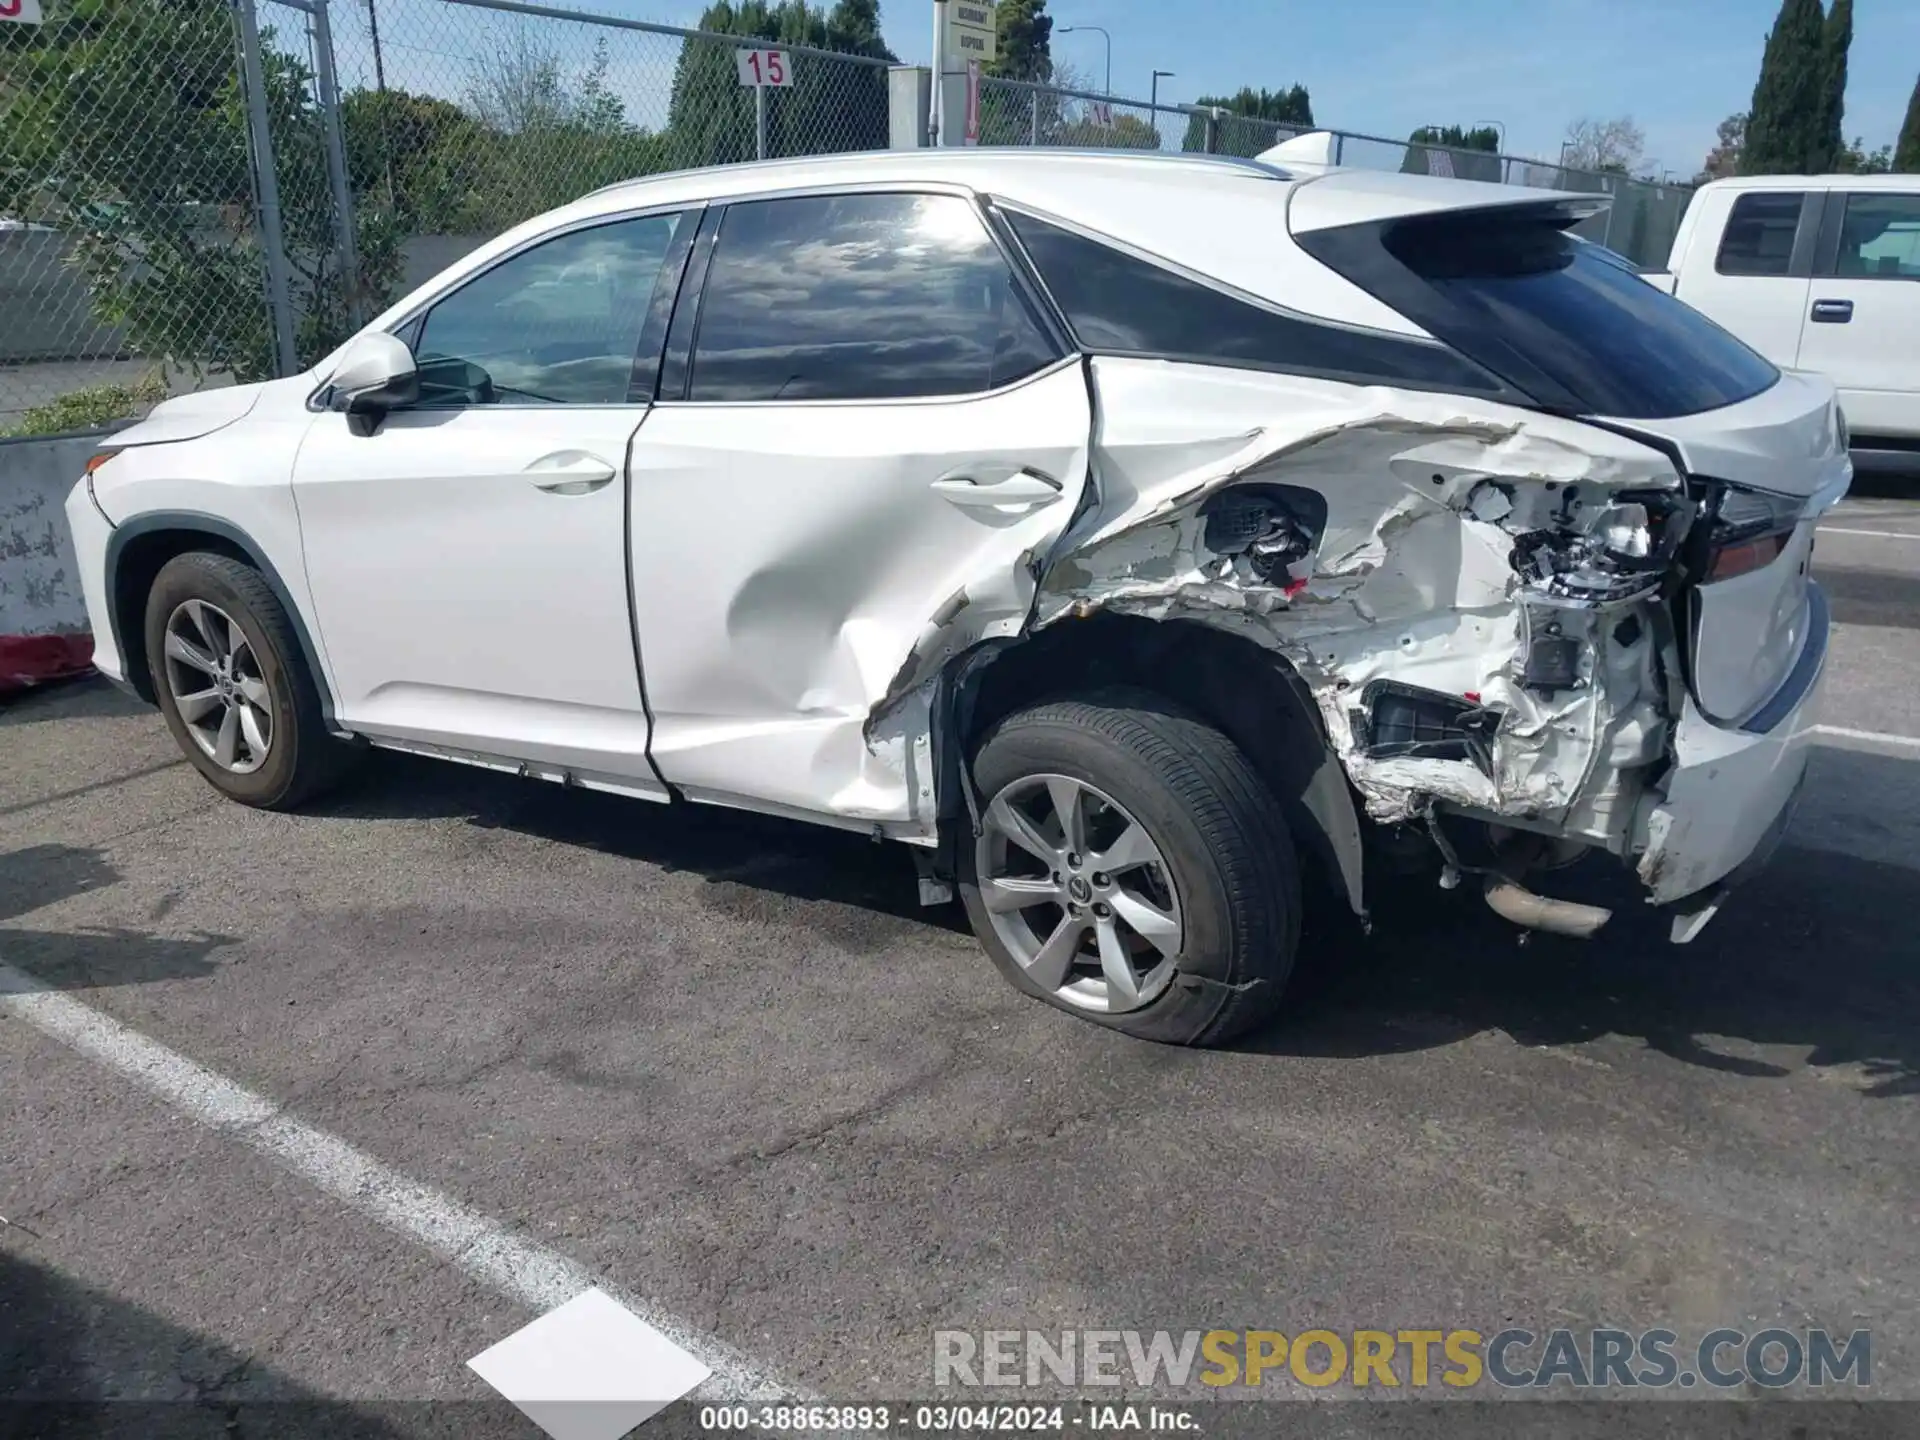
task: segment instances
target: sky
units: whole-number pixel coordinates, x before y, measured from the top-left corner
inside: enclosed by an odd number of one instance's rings
[[[1630,115],[1645,130],[1645,169],[1690,179],[1704,160],[1723,117],[1747,108],[1778,0],[1176,0],[1048,0],[1055,23],[1054,55],[1096,88],[1103,87],[1107,51],[1098,32],[1059,34],[1071,26],[1104,26],[1111,35],[1112,92],[1145,100],[1153,69],[1174,72],[1159,83],[1163,101],[1303,82],[1311,91],[1318,123],[1398,140],[1421,125],[1498,123],[1508,152],[1552,161],[1572,120]],[[1915,0],[1857,0],[1844,130],[1873,149],[1894,140],[1920,68],[1920,4]],[[442,82],[420,87],[447,94],[455,59],[481,47],[489,13],[413,0],[379,0],[392,83],[430,76]],[[616,87],[629,93],[629,111],[639,123],[659,123],[640,96],[670,83],[669,45],[627,31],[616,46]],[[903,61],[927,64],[931,50],[933,0],[882,0],[883,32]],[[667,24],[694,25],[705,0],[556,0],[570,6]],[[360,0],[333,5],[343,53],[364,43]],[[577,27],[536,22],[549,37]],[[359,78],[342,53],[348,84]]]

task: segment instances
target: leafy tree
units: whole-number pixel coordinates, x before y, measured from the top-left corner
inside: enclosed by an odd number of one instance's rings
[[[1704,160],[1701,171],[1694,179],[1697,184],[1738,174],[1748,125],[1747,112],[1739,112],[1724,119],[1717,128],[1715,145]]]
[[[1820,0],[1784,0],[1769,35],[1753,97],[1740,167],[1743,174],[1807,173],[1820,155],[1828,105],[1830,70],[1826,39],[1826,19]]]
[[[1893,170],[1900,173],[1920,173],[1920,79],[1917,79],[1905,115],[1895,148],[1892,163]]]
[[[520,32],[513,44],[488,54],[476,64],[468,89],[470,124],[444,126],[423,176],[432,183],[447,179],[468,200],[445,217],[456,229],[501,229],[612,182],[670,168],[666,140],[630,123],[608,82],[610,58],[604,39],[596,46],[592,60],[571,75],[557,53]]]
[[[1297,132],[1311,130],[1314,125],[1309,90],[1297,83],[1281,91],[1244,87],[1232,96],[1203,96],[1194,103],[1201,109],[1219,109],[1238,116],[1285,125]],[[1269,125],[1233,125],[1229,119],[1215,126],[1215,152],[1249,158],[1271,147],[1280,139]],[[1207,121],[1204,115],[1192,114],[1181,148],[1191,153],[1207,150]]]
[[[1563,143],[1561,164],[1563,168],[1622,174],[1631,172],[1641,161],[1645,148],[1644,132],[1629,115],[1608,120],[1581,118],[1570,125]]]
[[[1436,174],[1434,149],[1439,149],[1443,158],[1438,173],[1450,173],[1457,178],[1499,183],[1503,177],[1503,163],[1499,157],[1499,131],[1490,125],[1467,131],[1457,124],[1441,127],[1419,126],[1409,137],[1408,147],[1400,168],[1403,173]]]
[[[0,133],[8,138],[0,168],[0,211],[46,222],[68,235],[101,321],[120,327],[140,354],[251,381],[272,376],[277,368],[253,189],[246,116],[228,7],[218,0],[55,0],[42,27],[7,26],[0,34]],[[281,191],[284,244],[291,273],[297,354],[304,363],[333,346],[348,333],[347,288],[339,269],[323,138],[305,63],[274,44],[263,45],[269,126]],[[398,238],[383,211],[360,213],[357,240],[367,301],[381,302],[399,273]]]
[[[1862,138],[1856,137],[1853,141],[1843,146],[1832,169],[1840,173],[1867,174],[1883,174],[1893,171],[1894,146],[1886,143],[1874,151],[1866,151]]]
[[[768,154],[774,156],[885,148],[889,139],[887,76],[882,68],[801,55],[793,57],[795,74],[792,87],[768,90]],[[730,163],[756,158],[755,100],[751,88],[738,85],[734,47],[723,42],[686,40],[676,68],[667,129],[668,151],[674,164],[686,167]],[[878,32],[878,6],[871,0],[840,0],[830,13],[808,8],[803,1],[719,0],[704,12],[697,27],[708,32],[749,37],[777,45],[803,45],[892,62],[895,58]]]
[[[1832,7],[1827,16],[1822,37],[1822,100],[1818,126],[1807,160],[1808,173],[1825,173],[1839,168],[1848,150],[1843,135],[1844,104],[1848,70],[1848,57],[1852,36],[1852,0],[1832,0]]]
[[[457,234],[487,229],[493,213],[488,191],[494,179],[489,161],[501,140],[459,106],[439,98],[390,89],[353,91],[342,98],[342,128],[351,187],[359,204],[384,205],[407,232]]]
[[[1046,0],[996,0],[995,23],[997,39],[995,59],[984,67],[985,73],[1001,78],[1044,83],[1054,78],[1050,44],[1053,21],[1045,12]]]
[[[1146,150],[1158,150],[1161,146],[1161,138],[1157,129],[1135,115],[1122,113],[1113,115],[1111,125],[1096,124],[1089,108],[1078,120],[1060,125],[1052,143],[1088,148],[1112,148]]]

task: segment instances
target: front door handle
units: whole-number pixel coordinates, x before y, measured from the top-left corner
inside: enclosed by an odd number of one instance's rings
[[[1814,301],[1810,317],[1814,323],[1849,323],[1853,314],[1853,302],[1849,300],[1822,299]]]
[[[996,473],[982,466],[980,473],[965,471],[952,473],[932,482],[931,488],[951,503],[964,508],[982,508],[1015,505],[1040,505],[1058,500],[1064,492],[1059,482],[1029,469],[1022,469],[1007,473],[1003,469]]]
[[[614,479],[617,473],[615,467],[600,457],[582,451],[562,451],[544,456],[528,465],[525,472],[536,488],[551,494],[566,496],[584,495],[600,489]]]

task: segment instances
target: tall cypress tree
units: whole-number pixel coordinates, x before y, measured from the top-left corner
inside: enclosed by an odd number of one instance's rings
[[[1902,173],[1920,173],[1920,79],[1917,78],[1897,141],[1893,162],[1893,170]]]
[[[1826,107],[1826,18],[1820,0],[1784,0],[1768,38],[1753,98],[1741,167],[1742,174],[1781,174],[1806,173],[1807,162],[1815,156]]]
[[[985,67],[988,74],[1004,78],[1045,83],[1052,77],[1050,42],[1053,20],[1046,13],[1046,0],[997,0],[995,15],[997,37],[996,58]]]
[[[1823,34],[1823,105],[1814,149],[1806,158],[1807,173],[1828,173],[1836,170],[1846,147],[1843,131],[1844,108],[1848,69],[1848,57],[1853,31],[1853,0],[1833,0]]]

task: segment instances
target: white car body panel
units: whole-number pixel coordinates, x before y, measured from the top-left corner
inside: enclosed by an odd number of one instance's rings
[[[112,436],[107,447],[120,451],[91,476],[100,510],[117,526],[164,517],[212,517],[246,538],[259,557],[278,575],[300,617],[312,618],[315,604],[307,587],[299,518],[290,481],[294,459],[314,417],[304,407],[311,384],[304,376],[253,386],[243,426],[232,419],[184,441],[175,438],[179,430],[203,423],[200,418],[176,427],[174,405],[190,416],[206,417],[208,410],[186,402],[204,399],[196,395],[163,402],[148,421]],[[324,682],[331,686],[332,675],[324,640],[315,625],[306,626]],[[95,616],[95,632],[113,629],[103,616]],[[140,637],[122,634],[122,644],[137,644]],[[147,442],[140,432],[163,437]]]
[[[493,406],[396,413],[373,436],[354,436],[342,414],[313,415],[293,475],[315,617],[333,654],[336,717],[359,733],[536,761],[638,783],[664,797],[647,758],[648,727],[635,660],[624,551],[626,457],[645,406]]]
[[[1864,436],[1920,436],[1920,279],[1903,278],[1816,277],[1811,283],[1797,359],[1798,367],[1823,374],[1835,383],[1850,425]],[[1818,323],[1811,318],[1814,304],[1838,301],[1852,306],[1850,318],[1846,324]],[[1920,194],[1920,177],[1910,177],[1912,191]]]
[[[1075,511],[1085,485],[1090,407],[1081,365],[1070,360],[992,395],[923,401],[792,404],[660,404],[634,441],[633,542],[635,599],[660,773],[691,797],[894,826],[908,839],[931,836],[933,775],[924,715],[906,733],[870,746],[866,727],[936,616],[948,615],[972,642],[1019,633],[1032,606],[1032,558],[1046,554]],[[1041,498],[988,504],[1025,469],[1059,485],[1025,484]],[[967,477],[987,494],[964,494]]]
[[[1449,813],[1602,847],[1637,864],[1654,900],[1679,899],[1734,873],[1775,826],[1798,779],[1825,630],[1802,564],[1814,523],[1850,478],[1827,382],[1794,374],[1747,402],[1679,420],[1585,423],[1490,400],[1158,359],[1074,356],[990,395],[904,400],[398,409],[367,436],[308,403],[339,351],[306,374],[213,401],[162,405],[100,472],[70,500],[90,608],[109,611],[111,532],[169,515],[211,515],[248,538],[309,633],[337,728],[375,741],[658,798],[674,794],[931,843],[936,839],[940,677],[951,660],[1099,613],[1203,624],[1249,640],[1297,674],[1360,808],[1384,825]],[[972,189],[1317,320],[1425,339],[1425,330],[1305,253],[1290,235],[1406,214],[1583,198],[1418,177],[1125,156],[962,150],[836,157],[664,176],[610,188],[500,236],[392,307],[369,328],[389,329],[527,240],[590,218],[824,189]],[[1636,573],[1606,600],[1568,599],[1562,576],[1599,563],[1598,531],[1623,495],[1685,508],[1686,472],[1794,497],[1801,525],[1781,557],[1699,600],[1707,653],[1674,629],[1657,575]],[[1384,680],[1498,711],[1484,761],[1369,754],[1358,699]],[[1279,579],[1236,550],[1208,548],[1208,506],[1244,486],[1318,496],[1326,523]],[[1543,616],[1579,645],[1578,679],[1555,689],[1521,677]],[[1710,720],[1681,681],[1691,660]],[[1546,573],[1524,572],[1516,557],[1528,545]]]
[[[257,383],[214,388],[178,396],[159,404],[145,419],[113,435],[111,443],[116,446],[139,446],[177,442],[198,438],[246,417],[267,393],[268,385]]]

